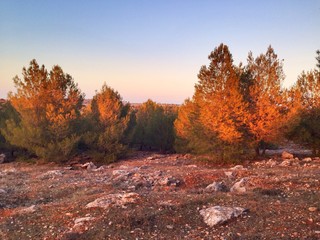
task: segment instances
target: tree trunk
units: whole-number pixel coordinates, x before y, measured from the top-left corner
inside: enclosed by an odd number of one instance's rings
[[[256,156],[260,156],[260,150],[258,145],[255,149],[256,155]]]

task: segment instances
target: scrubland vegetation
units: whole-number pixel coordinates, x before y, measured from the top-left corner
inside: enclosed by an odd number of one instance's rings
[[[15,76],[14,81],[16,92],[8,94],[8,101],[2,102],[0,110],[0,148],[16,156],[20,153],[50,161],[63,162],[80,153],[84,153],[94,156],[95,161],[112,162],[126,155],[130,149],[145,150],[154,150],[164,152],[188,152],[198,154],[206,154],[216,161],[227,161],[237,156],[237,160],[264,153],[268,145],[281,143],[285,139],[301,144],[313,150],[314,155],[319,155],[320,145],[320,54],[317,50],[316,69],[302,72],[290,90],[282,87],[285,78],[282,62],[270,45],[265,53],[256,57],[249,53],[246,64],[235,65],[227,45],[222,44],[209,54],[209,65],[201,67],[193,96],[178,107],[162,105],[149,100],[135,109],[128,103],[124,103],[120,94],[105,83],[95,95],[89,105],[83,105],[84,96],[73,78],[56,65],[49,71],[43,66],[39,66],[36,60],[32,60],[28,68],[23,68],[22,78]]]

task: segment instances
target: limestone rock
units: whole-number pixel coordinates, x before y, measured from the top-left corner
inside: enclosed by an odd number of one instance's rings
[[[293,159],[294,158],[293,154],[289,153],[290,152],[283,151],[282,154],[282,158],[285,159]]]
[[[89,170],[93,170],[97,169],[97,166],[92,162],[88,162],[82,165],[81,166],[81,167],[86,169]]]
[[[7,193],[4,189],[0,189],[0,194],[6,194]]]
[[[209,185],[205,188],[205,192],[226,192],[228,191],[228,187],[222,182],[213,182],[213,183]]]
[[[248,179],[246,178],[242,178],[242,179],[235,183],[230,189],[231,192],[234,192],[243,193],[247,191],[246,186],[247,181],[248,183]]]
[[[114,170],[112,173],[113,176],[127,176],[132,175],[132,173],[126,170]]]
[[[40,179],[47,179],[59,177],[63,175],[64,173],[63,171],[59,170],[53,170],[49,171],[39,176]]]
[[[157,181],[160,186],[179,186],[181,183],[181,181],[173,177],[163,177],[165,178],[161,178]]]
[[[224,172],[226,176],[230,179],[233,179],[234,178],[236,174],[232,171],[228,171]]]
[[[239,207],[227,207],[219,206],[216,206],[200,210],[200,214],[201,214],[206,224],[211,227],[215,226],[215,225],[224,223],[229,220],[233,218],[239,217],[241,215],[246,211],[246,209]]]
[[[91,202],[86,205],[86,208],[92,208],[97,207],[107,209],[112,205],[124,207],[126,204],[131,203],[136,203],[140,196],[139,195],[139,194],[131,192],[132,193],[127,193],[111,194],[101,197]]]
[[[78,218],[74,220],[74,223],[77,224],[90,221],[94,219],[93,217],[81,217],[83,218]]]
[[[303,161],[306,162],[312,162],[312,158],[308,157],[306,158],[304,158]]]
[[[30,207],[23,208],[17,211],[18,214],[23,214],[34,213],[36,210],[37,209],[35,205],[31,205]]]
[[[233,171],[236,170],[247,170],[247,168],[244,168],[243,165],[237,165],[231,168],[229,169]]]
[[[285,160],[278,165],[284,167],[291,166],[292,165],[292,161],[289,159],[287,159]]]

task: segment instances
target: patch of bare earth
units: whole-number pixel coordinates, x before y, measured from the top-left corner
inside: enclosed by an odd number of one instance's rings
[[[274,158],[267,160],[248,163],[242,166],[218,166],[193,160],[187,155],[161,155],[150,153],[140,153],[130,159],[98,168],[92,167],[88,168],[60,166],[52,164],[7,163],[0,165],[0,239],[143,239],[320,239],[320,158],[306,159],[288,158],[290,159]],[[245,213],[213,226],[208,226],[200,212],[214,206],[245,208]]]

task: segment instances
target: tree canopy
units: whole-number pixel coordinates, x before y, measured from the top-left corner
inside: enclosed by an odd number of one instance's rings
[[[84,97],[69,74],[65,74],[60,66],[54,66],[50,72],[48,73],[44,66],[39,66],[36,60],[32,60],[28,69],[23,68],[23,78],[15,77],[14,81],[16,89],[16,93],[9,94],[9,101],[18,113],[20,118],[18,123],[12,120],[7,121],[6,127],[4,133],[7,140],[12,144],[26,149],[40,157],[54,160],[57,158],[67,158],[73,151],[79,139],[76,129],[77,127],[77,122],[80,118],[80,111]]]

